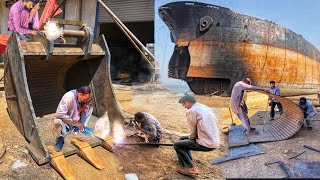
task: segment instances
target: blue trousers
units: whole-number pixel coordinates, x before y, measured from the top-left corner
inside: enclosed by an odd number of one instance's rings
[[[53,122],[54,126],[57,124],[61,125],[60,126],[57,130],[57,132],[56,136],[58,137],[67,135],[73,129],[77,129],[79,128],[75,126],[73,127],[70,125],[64,122],[60,119],[55,118]],[[79,122],[83,124],[86,128],[88,124],[92,114],[93,110],[92,106],[91,108],[86,111],[81,112],[80,117],[80,118]]]
[[[24,34],[18,34],[18,37],[22,40],[28,41],[27,42],[31,40],[31,38]]]

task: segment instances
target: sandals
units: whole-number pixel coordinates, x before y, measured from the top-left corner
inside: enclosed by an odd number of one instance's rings
[[[181,167],[183,168],[178,168],[177,171],[179,173],[183,175],[184,175],[188,176],[193,177],[199,174],[200,173],[198,169],[199,168],[193,167],[194,168]]]

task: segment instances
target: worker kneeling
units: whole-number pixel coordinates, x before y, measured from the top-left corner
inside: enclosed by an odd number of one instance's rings
[[[84,86],[77,89],[72,90],[64,94],[60,102],[56,111],[55,118],[53,122],[53,131],[57,139],[56,138],[55,151],[61,151],[64,144],[64,136],[70,132],[77,134],[81,131],[83,131],[87,126],[93,111],[91,104],[90,94],[91,92],[89,86]]]
[[[306,119],[307,127],[308,125],[308,130],[312,130],[311,119],[313,117],[317,114],[317,110],[316,109],[311,101],[306,99],[305,97],[301,97],[298,103],[298,105],[303,112],[304,114],[304,118]],[[303,124],[302,125],[303,127]]]
[[[219,132],[217,125],[217,120],[215,115],[211,109],[208,106],[198,103],[194,97],[187,95],[182,97],[179,101],[184,107],[188,109],[186,114],[187,118],[187,122],[189,126],[190,132],[190,136],[182,136],[179,141],[175,142],[174,145],[179,161],[180,166],[181,166],[178,170],[179,173],[189,176],[193,176],[199,174],[199,170],[193,165],[192,159],[191,150],[196,151],[211,151],[218,147],[220,143]]]
[[[138,133],[138,136],[144,138],[145,142],[148,143],[159,143],[162,136],[161,126],[157,119],[155,117],[148,113],[144,112],[137,112],[134,116],[135,121],[139,124],[134,125]]]

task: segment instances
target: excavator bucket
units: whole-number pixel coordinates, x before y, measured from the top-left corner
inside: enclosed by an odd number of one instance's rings
[[[46,39],[44,36],[37,36],[31,42],[20,41],[16,33],[13,33],[7,43],[7,47],[4,54],[5,68],[5,90],[8,114],[15,125],[28,142],[27,148],[34,159],[40,165],[49,162],[50,158],[48,152],[47,146],[54,145],[55,140],[52,130],[52,119],[59,103],[63,95],[68,91],[83,86],[90,86],[92,102],[94,109],[93,115],[88,126],[94,126],[95,121],[107,111],[111,127],[114,121],[123,121],[124,119],[114,94],[110,77],[110,53],[105,39],[103,35],[94,41],[92,30],[88,27],[83,26],[80,30],[65,30],[64,37],[77,40],[75,44],[59,43],[55,43]],[[62,153],[66,156],[77,153],[78,149],[70,143],[71,138],[76,135],[69,135],[72,137],[66,137]],[[90,136],[85,136],[81,133],[78,137],[82,138],[93,147],[97,146],[101,144],[101,140]]]

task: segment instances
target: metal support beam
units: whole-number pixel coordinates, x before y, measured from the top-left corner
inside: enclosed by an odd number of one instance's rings
[[[144,46],[130,30],[125,26],[111,10],[101,1],[103,0],[98,0],[98,1],[100,4],[107,12],[115,22],[117,25],[123,32],[128,38],[136,48],[139,52],[144,58],[151,66],[152,68],[156,68],[154,66],[149,60],[144,53],[148,53],[146,54],[151,57],[151,59],[155,60],[155,58],[151,52]]]

